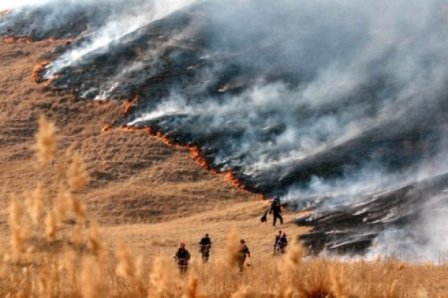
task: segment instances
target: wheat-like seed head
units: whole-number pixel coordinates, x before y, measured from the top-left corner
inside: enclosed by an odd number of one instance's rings
[[[45,116],[42,115],[39,119],[38,124],[39,125],[38,130],[36,134],[36,148],[38,160],[41,162],[48,162],[52,161],[55,157],[57,149],[56,136],[56,129],[53,123],[48,121]]]
[[[175,295],[177,287],[176,273],[174,268],[174,264],[165,258],[157,258],[154,263],[152,271],[150,275],[149,298],[167,298],[176,297]]]
[[[38,283],[39,297],[48,298],[49,298],[53,297],[53,293],[52,291],[54,287],[52,278],[51,277],[52,273],[49,264],[44,264],[40,270],[39,275]]]
[[[74,226],[71,237],[71,242],[77,247],[79,247],[83,241],[83,232],[82,223],[78,222]]]
[[[45,222],[45,233],[47,240],[52,241],[54,241],[56,236],[57,228],[57,216],[54,210],[49,210],[46,217]]]
[[[55,212],[56,218],[58,225],[62,224],[65,218],[72,200],[71,194],[65,187],[61,182],[55,202],[54,210]]]
[[[39,183],[35,189],[32,193],[32,198],[31,205],[29,209],[31,209],[31,218],[33,222],[36,226],[40,226],[43,213],[43,209],[45,204],[45,191],[42,183]]]
[[[91,253],[96,257],[98,261],[101,266],[103,264],[105,251],[104,247],[99,230],[98,224],[96,222],[92,222],[90,225],[89,229],[88,242]]]
[[[227,236],[227,240],[226,244],[228,259],[228,265],[232,267],[236,266],[238,262],[240,245],[239,243],[238,234],[235,229],[232,229]]]
[[[200,294],[199,287],[199,279],[197,274],[194,270],[190,270],[187,281],[185,287],[184,293],[182,297],[185,298],[199,298],[204,297],[204,296]]]
[[[102,281],[102,273],[101,266],[95,258],[88,256],[83,259],[81,273],[81,292],[83,298],[89,298],[106,297],[106,290],[105,285]]]
[[[136,267],[135,263],[130,254],[128,249],[123,245],[120,245],[116,252],[116,255],[118,260],[118,264],[116,270],[117,277],[118,276],[120,276],[131,281],[136,277]]]
[[[86,166],[80,155],[77,153],[75,153],[72,158],[72,161],[69,167],[68,172],[68,182],[71,190],[74,191],[79,191],[83,189],[87,184],[89,179],[89,176],[87,171]]]
[[[16,258],[23,252],[25,236],[26,236],[23,224],[23,210],[22,206],[18,203],[17,196],[14,194],[11,195],[9,213],[10,218],[11,236],[10,242],[13,254]]]
[[[72,195],[70,195],[71,199],[71,208],[78,222],[81,222],[85,220],[86,216],[86,208],[84,204],[76,197]]]

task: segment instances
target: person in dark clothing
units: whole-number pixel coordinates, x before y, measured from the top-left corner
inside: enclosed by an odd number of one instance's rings
[[[180,273],[183,274],[188,270],[188,263],[190,259],[190,255],[189,251],[185,248],[185,243],[181,242],[182,243],[179,243],[178,249],[177,251],[173,257],[177,263],[179,270]]]
[[[273,247],[273,254],[276,255],[277,251],[277,244],[282,234],[282,232],[280,229],[278,233],[275,237],[275,239]]]
[[[208,234],[204,234],[206,235],[200,240],[199,245],[200,251],[202,258],[203,263],[209,262],[208,261],[212,244],[211,240]]]
[[[287,237],[285,232],[282,232],[282,233],[279,238],[276,245],[277,254],[284,254],[286,250],[288,243]]]
[[[274,214],[273,215],[273,226],[275,226],[278,218],[280,220],[280,224],[283,224],[283,219],[281,215],[281,206],[280,199],[277,195],[276,197],[274,197],[271,204],[270,213]]]
[[[241,239],[240,242],[240,247],[238,253],[238,264],[240,273],[242,273],[244,269],[244,265],[246,260],[246,256],[250,258],[250,251],[247,245],[246,244],[244,239]]]

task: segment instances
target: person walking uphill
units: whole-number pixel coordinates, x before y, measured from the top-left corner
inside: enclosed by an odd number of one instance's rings
[[[275,237],[275,239],[273,247],[273,254],[276,255],[277,249],[277,244],[279,240],[282,235],[282,231],[280,229],[278,233]]]
[[[246,244],[244,239],[241,239],[240,242],[240,247],[238,253],[238,264],[240,273],[242,273],[244,269],[244,265],[246,260],[246,256],[250,258],[250,251],[247,245]]]
[[[209,234],[205,234],[205,236],[200,240],[199,245],[200,251],[202,258],[203,263],[204,263],[208,262],[210,251],[212,244]]]
[[[177,263],[179,270],[180,273],[183,274],[188,270],[188,263],[190,259],[190,255],[189,251],[185,248],[185,243],[181,242],[178,246],[178,250],[177,251],[173,257]]]
[[[270,213],[274,214],[273,215],[273,226],[275,226],[278,218],[280,220],[280,224],[283,224],[283,219],[281,215],[281,206],[280,199],[277,195],[276,197],[274,197],[271,204]]]
[[[286,248],[288,244],[288,242],[287,237],[285,232],[282,232],[276,244],[276,253],[279,254],[283,254],[286,252]]]

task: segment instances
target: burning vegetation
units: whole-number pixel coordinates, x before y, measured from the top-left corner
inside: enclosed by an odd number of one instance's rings
[[[338,3],[327,3],[324,8],[310,1],[306,7],[291,3],[268,4],[249,1],[243,5],[205,1],[159,11],[147,20],[128,24],[112,9],[104,14],[96,4],[93,9],[86,3],[66,7],[66,20],[54,18],[58,6],[15,11],[0,18],[0,33],[4,36],[30,36],[34,41],[51,37],[74,38],[72,43],[59,47],[49,54],[51,62],[37,65],[33,72],[33,80],[56,90],[70,89],[81,99],[132,100],[125,103],[122,117],[103,129],[143,130],[169,145],[189,149],[191,155],[202,167],[225,175],[230,182],[239,188],[269,197],[277,195],[293,209],[315,209],[314,215],[296,220],[298,224],[312,226],[312,232],[300,238],[315,252],[325,250],[367,253],[373,242],[383,239],[391,231],[402,231],[406,240],[422,243],[432,243],[424,235],[409,234],[435,207],[443,204],[446,169],[443,165],[446,155],[444,128],[448,125],[446,95],[447,71],[442,67],[448,59],[444,16],[440,15],[440,3],[417,0],[412,7],[401,2],[385,17],[396,34],[391,37],[378,22],[377,14],[382,14],[387,1],[371,6],[350,1],[350,7],[343,11]],[[328,11],[330,17],[322,18],[322,11]],[[413,21],[416,15],[423,21],[419,23]],[[123,4],[119,1],[109,7]]]

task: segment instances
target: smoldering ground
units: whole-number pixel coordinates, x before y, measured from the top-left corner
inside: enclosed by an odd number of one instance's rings
[[[54,51],[51,62],[40,73],[42,80],[50,80],[54,89],[71,89],[84,99],[129,99],[139,95],[138,102],[126,117],[116,121],[115,126],[149,127],[177,143],[198,147],[209,167],[221,172],[231,171],[246,189],[269,196],[278,195],[293,208],[316,207],[316,215],[299,221],[314,226],[317,232],[308,244],[318,251],[322,249],[320,241],[328,248],[363,251],[388,231],[408,231],[431,221],[431,211],[445,205],[445,200],[433,200],[444,193],[444,183],[431,183],[445,177],[447,109],[446,92],[447,70],[447,3],[439,0],[383,1],[368,3],[353,0],[333,1],[324,0],[278,1],[256,0],[196,1],[136,1],[130,2],[117,0],[112,2],[84,1],[49,1],[31,6],[24,6],[7,14],[0,22],[0,33],[42,39],[50,36],[74,38],[72,44]],[[345,216],[334,217],[342,223],[342,227],[330,220],[320,227],[319,214],[341,214]],[[419,232],[405,237],[419,247],[422,241],[436,248],[438,241],[423,241]],[[356,217],[360,224],[346,227]],[[411,195],[416,189],[420,190],[417,197]],[[362,206],[363,213],[355,206]]]

